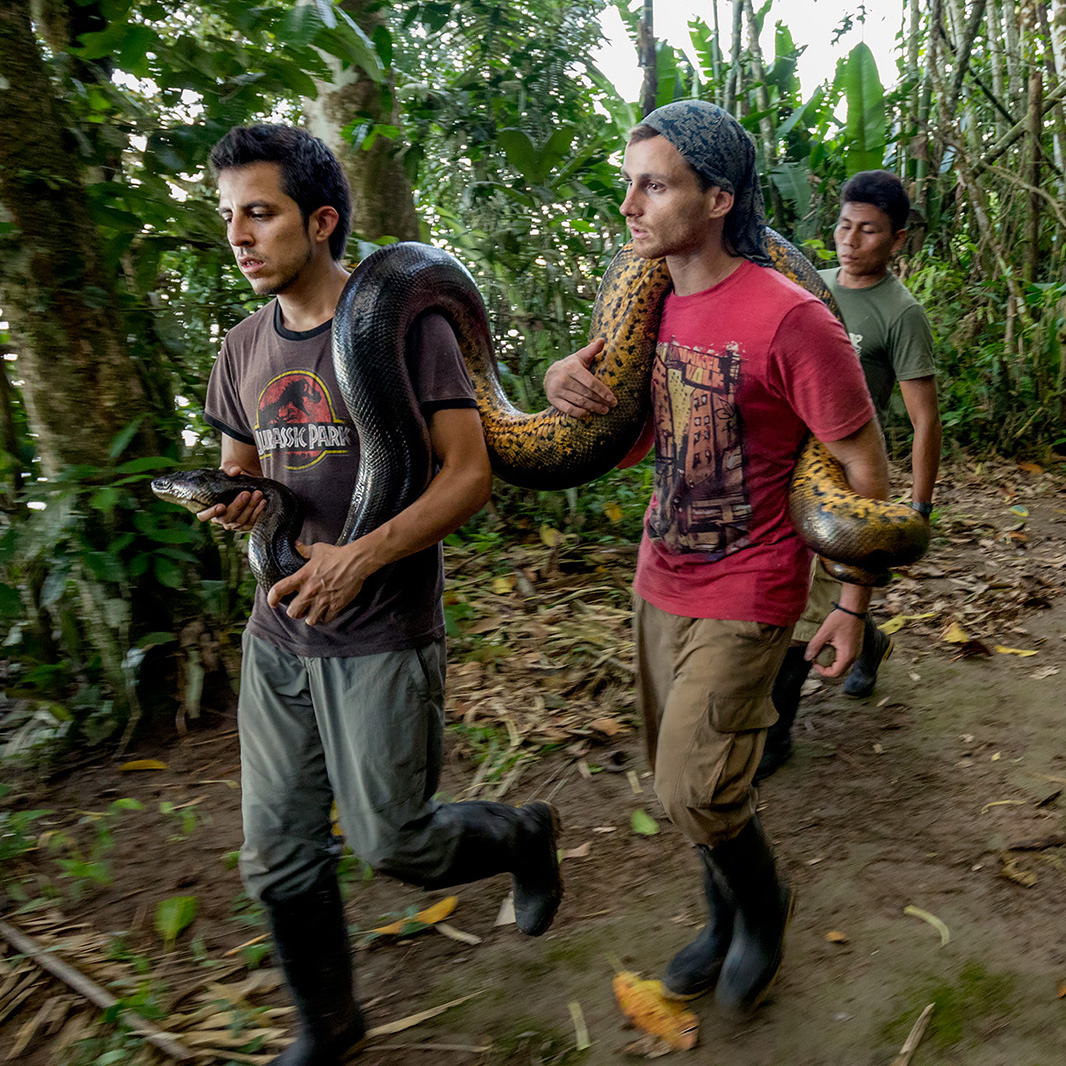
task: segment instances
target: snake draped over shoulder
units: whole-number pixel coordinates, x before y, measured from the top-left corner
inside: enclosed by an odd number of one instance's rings
[[[633,446],[649,414],[651,372],[662,308],[671,284],[665,260],[643,260],[625,245],[611,263],[601,283],[592,313],[590,336],[607,342],[591,368],[616,396],[617,404],[608,414],[577,420],[550,407],[538,413],[523,413],[508,400],[502,388],[483,301],[471,274],[448,252],[412,241],[379,248],[355,268],[340,298],[333,323],[333,357],[342,396],[361,444],[359,466],[349,513],[338,544],[350,543],[400,512],[422,493],[432,473],[428,433],[406,369],[405,340],[414,320],[430,310],[442,314],[452,326],[471,377],[494,471],[507,482],[534,489],[564,489],[593,480],[616,466]],[[870,585],[887,582],[889,568],[918,560],[928,545],[928,524],[908,506],[867,499],[850,491],[841,469],[822,444],[811,438],[801,454],[790,490],[790,514],[800,536],[841,580]],[[268,506],[249,536],[249,560],[258,582],[266,588],[304,563],[292,545],[299,533],[300,515],[294,496],[268,479],[232,479],[216,470],[199,470],[157,478],[151,485],[158,496],[194,511],[232,499],[242,489],[259,488],[268,496]],[[776,268],[823,300],[840,317],[835,302],[811,263],[792,245],[768,227],[767,245]]]

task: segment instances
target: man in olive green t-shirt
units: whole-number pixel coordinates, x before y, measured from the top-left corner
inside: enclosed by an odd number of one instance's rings
[[[923,308],[890,271],[888,266],[905,241],[910,202],[899,178],[889,171],[869,171],[856,174],[844,185],[834,239],[840,266],[819,272],[840,306],[846,326],[860,359],[879,418],[884,424],[892,392],[897,380],[913,430],[912,460],[912,506],[928,520],[940,458],[941,436],[930,327]],[[756,781],[768,776],[789,757],[791,749],[791,730],[810,665],[804,655],[807,644],[838,597],[839,585],[816,563],[806,612],[794,630],[790,648],[774,685],[773,698],[780,720],[770,729]],[[892,650],[891,640],[866,617],[863,648],[844,684],[845,694],[863,698],[873,691],[879,666]]]

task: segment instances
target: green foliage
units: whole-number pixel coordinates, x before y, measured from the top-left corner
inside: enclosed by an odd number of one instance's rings
[[[71,42],[42,20],[43,55],[69,136],[69,171],[38,176],[51,189],[79,182],[116,298],[131,369],[146,389],[149,410],[114,433],[104,461],[79,463],[46,481],[19,375],[18,345],[3,332],[6,433],[0,453],[0,634],[5,641],[8,690],[25,708],[7,722],[8,754],[37,757],[44,748],[114,739],[140,717],[155,724],[157,692],[178,690],[195,713],[204,668],[175,636],[192,617],[222,635],[246,610],[253,587],[238,545],[155,500],[145,489],[151,474],[175,465],[216,463],[215,433],[202,419],[206,380],[222,335],[255,305],[223,241],[205,163],[210,146],[231,125],[264,119],[292,121],[335,68],[357,67],[394,94],[402,114],[398,128],[352,112],[344,132],[357,147],[392,138],[414,183],[426,238],[449,247],[471,268],[485,294],[504,383],[520,407],[541,407],[546,364],[582,345],[602,268],[624,235],[617,175],[619,149],[640,114],[588,59],[599,42],[599,0],[406,1],[384,9],[385,24],[369,36],[336,3],[124,0],[99,6],[99,22]],[[929,309],[936,336],[944,424],[954,446],[1038,452],[1065,442],[1064,309],[1061,178],[1045,164],[1050,196],[1037,223],[1037,256],[1022,266],[1033,208],[1017,176],[1029,163],[1025,138],[992,168],[977,165],[996,137],[1023,112],[1029,69],[1045,69],[1043,28],[1026,33],[1024,55],[1008,57],[996,35],[981,28],[960,84],[959,125],[937,113],[930,77],[935,58],[950,84],[956,72],[941,40],[937,59],[925,21],[910,53],[902,36],[897,83],[860,44],[806,97],[796,75],[804,58],[799,26],[775,18],[788,6],[763,0],[755,21],[773,25],[773,56],[760,58],[749,40],[734,57],[726,25],[720,40],[703,18],[689,26],[696,61],[661,41],[655,49],[659,104],[693,94],[730,104],[756,140],[770,222],[820,262],[828,260],[840,184],[855,170],[888,165],[910,182],[924,226],[908,256],[906,282]],[[650,463],[565,494],[498,490],[495,519],[481,518],[460,536],[490,552],[508,530],[545,523],[583,537],[637,539],[650,482]],[[0,263],[16,261],[21,234],[0,222]],[[641,4],[616,0],[635,43]],[[446,605],[449,633],[461,632],[465,604]],[[1052,115],[1042,141],[1045,158],[1054,159]]]
[[[32,833],[35,822],[54,813],[50,810],[38,810],[16,811],[0,808],[0,870],[4,871],[3,881],[13,875],[16,868],[16,860],[37,848],[37,839]],[[0,785],[0,798],[7,793],[9,787]]]
[[[172,947],[177,938],[193,921],[198,913],[199,905],[197,897],[191,896],[174,896],[159,902],[155,910],[154,923],[157,932],[167,948]]]
[[[849,54],[843,68],[842,78],[847,104],[847,118],[845,128],[845,151],[846,169],[848,177],[860,171],[882,168],[885,149],[885,119],[884,94],[874,58],[868,46],[860,42]]]
[[[92,812],[82,815],[73,831],[59,830],[48,839],[48,850],[60,853],[54,861],[60,872],[60,878],[71,881],[70,890],[73,899],[79,899],[88,885],[106,887],[112,884],[112,873],[107,857],[114,846],[114,824],[123,812],[143,809],[140,802],[129,797],[113,801],[103,813]]]

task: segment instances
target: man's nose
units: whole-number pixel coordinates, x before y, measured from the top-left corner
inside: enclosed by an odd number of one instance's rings
[[[227,239],[230,244],[235,247],[248,245],[251,241],[250,229],[242,220],[234,218],[227,227]]]

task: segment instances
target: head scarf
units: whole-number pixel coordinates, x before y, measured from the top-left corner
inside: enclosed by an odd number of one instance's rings
[[[734,194],[734,205],[725,219],[724,235],[730,250],[761,265],[770,265],[763,234],[766,225],[763,199],[755,162],[755,147],[751,137],[734,117],[720,107],[703,100],[685,100],[671,103],[657,109],[642,119],[641,124],[652,128],[674,146],[689,165],[712,185]]]

